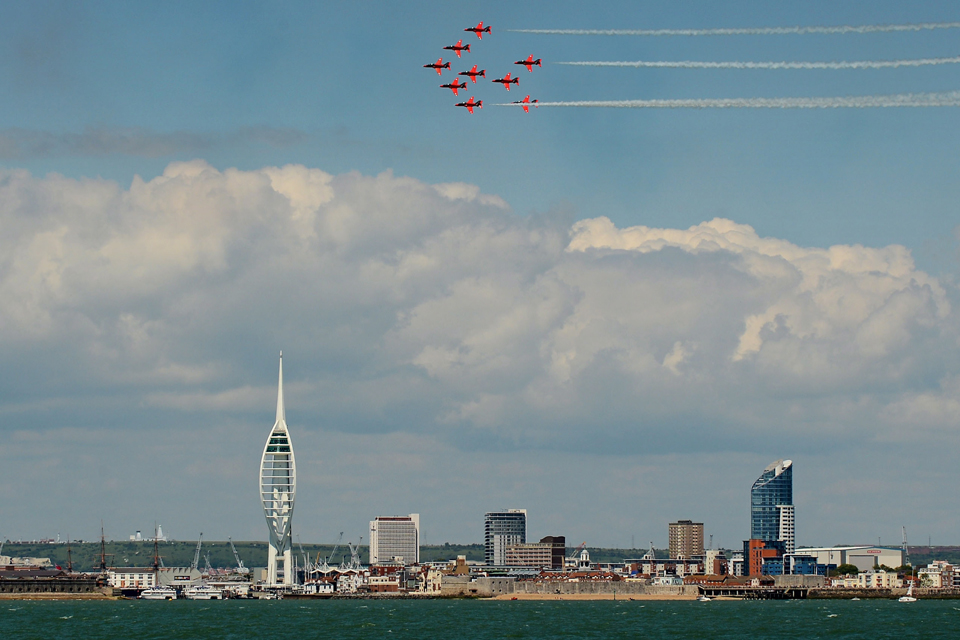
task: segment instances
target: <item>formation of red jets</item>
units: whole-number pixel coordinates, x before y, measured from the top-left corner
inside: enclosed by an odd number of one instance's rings
[[[468,77],[472,83],[477,84],[477,77],[486,78],[485,70],[478,70],[478,65],[473,65],[469,71],[461,71],[456,75]],[[511,84],[519,85],[519,79],[508,72],[504,77],[493,79],[492,82],[501,84],[509,92]],[[534,59],[533,55],[529,55],[525,60],[518,60],[513,64],[525,66],[529,72],[533,72],[533,66],[542,67],[541,59]],[[440,87],[451,89],[454,95],[459,97],[459,90],[467,87],[466,81],[460,82],[456,78],[449,83],[441,84]],[[470,52],[470,44],[464,45],[462,39],[454,45],[442,47],[443,49],[455,52],[459,60],[463,51]],[[472,97],[466,102],[455,103],[457,107],[464,107],[471,115],[474,108],[482,108],[482,100],[476,100]],[[444,63],[441,57],[434,63],[422,65],[426,68],[435,69],[438,75],[442,75],[443,69],[450,69],[450,62]],[[476,27],[467,27],[464,31],[475,33],[482,41],[483,33],[491,33],[491,26],[484,27],[482,20]],[[529,113],[529,105],[536,106],[537,100],[531,100],[528,94],[523,101],[515,101],[514,104],[521,104],[524,112]]]

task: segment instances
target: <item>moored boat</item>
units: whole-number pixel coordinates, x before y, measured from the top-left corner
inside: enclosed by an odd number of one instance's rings
[[[147,600],[173,600],[178,598],[177,593],[173,588],[166,586],[157,586],[145,590],[140,593],[139,598]]]
[[[221,590],[206,584],[201,583],[190,587],[184,591],[184,597],[193,600],[218,600],[223,599],[223,594]]]
[[[898,599],[899,602],[916,602],[917,598],[913,597],[913,583],[911,582],[908,587],[907,594],[903,596]]]

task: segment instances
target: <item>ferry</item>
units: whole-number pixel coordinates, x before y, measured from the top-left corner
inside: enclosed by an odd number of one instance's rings
[[[173,588],[166,586],[160,586],[147,589],[141,592],[139,596],[140,599],[151,600],[173,600],[177,599],[177,592]]]
[[[218,600],[223,599],[223,595],[222,591],[206,584],[198,584],[189,588],[184,591],[184,597],[193,600]]]

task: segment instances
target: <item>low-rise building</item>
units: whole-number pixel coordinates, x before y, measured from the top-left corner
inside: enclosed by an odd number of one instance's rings
[[[884,589],[897,588],[903,585],[896,572],[870,569],[860,573],[856,577],[856,587],[870,589]]]
[[[563,568],[565,553],[565,536],[548,536],[541,539],[539,543],[515,544],[506,546],[505,562],[506,566],[528,567],[559,570]]]
[[[808,547],[797,549],[795,553],[816,556],[817,563],[832,568],[845,564],[855,565],[860,571],[865,571],[881,565],[896,568],[904,564],[903,550],[899,547],[861,546],[839,546],[835,547]]]
[[[939,560],[932,562],[925,567],[918,570],[917,575],[921,586],[933,588],[952,588],[954,585],[956,572],[954,567],[946,561]]]
[[[371,593],[380,593],[399,592],[400,588],[400,581],[398,573],[390,575],[371,575],[368,579],[367,587]]]
[[[148,589],[157,586],[157,572],[152,568],[146,568],[126,567],[109,569],[107,573],[107,579],[109,586],[122,589]]]

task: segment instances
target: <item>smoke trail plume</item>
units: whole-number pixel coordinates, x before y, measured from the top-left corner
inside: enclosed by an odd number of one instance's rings
[[[585,101],[539,102],[538,107],[623,108],[670,108],[674,109],[691,108],[699,109],[716,108],[724,109],[749,108],[810,109],[900,107],[960,107],[960,91],[939,93],[903,94],[872,96],[783,98],[683,99],[624,100],[614,101]],[[511,107],[522,106],[515,103],[503,103],[492,105]]]
[[[901,24],[849,26],[809,26],[750,28],[680,29],[644,29],[632,30],[610,29],[606,30],[586,29],[509,29],[510,32],[557,35],[592,35],[615,36],[713,36],[734,35],[839,34],[916,31],[960,28],[960,22]]]
[[[902,60],[817,62],[739,62],[735,61],[723,62],[695,61],[575,61],[554,63],[571,66],[609,67],[658,68],[715,69],[876,69],[951,64],[960,63],[960,56],[956,57]]]

